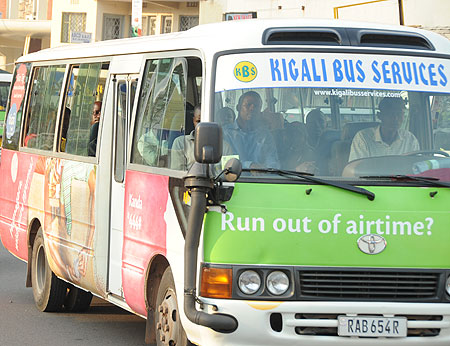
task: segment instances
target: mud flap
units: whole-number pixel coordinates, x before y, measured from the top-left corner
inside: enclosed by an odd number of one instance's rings
[[[151,344],[156,342],[156,338],[155,321],[154,311],[150,308],[147,308],[147,315],[145,333],[145,343],[147,344]]]

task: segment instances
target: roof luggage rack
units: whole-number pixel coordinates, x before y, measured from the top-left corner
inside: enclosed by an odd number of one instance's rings
[[[348,40],[341,35],[338,31],[332,28],[310,28],[307,27],[303,28],[270,28],[265,30],[263,34],[262,41],[264,45],[328,45],[344,45],[348,44]]]
[[[402,31],[372,29],[358,28],[341,28],[337,27],[333,28],[309,27],[299,28],[291,27],[268,28],[262,33],[262,45],[320,45],[343,46],[356,46],[386,48],[410,49],[431,50],[436,50],[431,42],[424,36],[419,33]]]
[[[434,50],[434,47],[428,39],[421,35],[416,33],[379,30],[368,30],[360,29],[357,33],[357,37],[359,45],[364,46],[380,47],[399,48],[413,49]]]

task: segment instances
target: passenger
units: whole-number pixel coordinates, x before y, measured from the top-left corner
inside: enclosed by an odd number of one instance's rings
[[[65,150],[65,149],[67,141],[67,134],[69,126],[70,120],[71,111],[70,108],[66,107],[65,108],[65,109],[63,117],[63,122],[61,132],[61,136],[60,149],[63,153]]]
[[[172,147],[171,151],[170,164],[170,168],[178,170],[188,170],[192,166],[195,161],[194,152],[195,128],[197,125],[201,120],[201,104],[194,106],[194,115],[192,120],[194,128],[189,134],[177,137],[174,141]]]
[[[297,121],[285,125],[283,132],[283,137],[278,152],[280,163],[283,168],[300,172],[315,173],[316,169],[315,164],[315,157],[313,148],[310,147],[307,141],[307,132],[304,124]]]
[[[264,123],[264,127],[271,131],[275,131],[283,130],[285,125],[284,116],[280,113],[276,113],[272,112],[267,109],[261,113],[262,121],[263,125]]]
[[[232,124],[235,120],[235,114],[233,110],[229,107],[224,107],[220,109],[219,109],[216,114],[216,122],[220,124],[218,125],[224,126],[230,124]]]
[[[379,108],[378,117],[381,121],[380,126],[363,129],[356,134],[352,142],[349,158],[349,161],[361,158],[389,155],[398,155],[414,151],[420,150],[419,144],[415,136],[407,130],[400,128],[402,124],[405,110],[405,103],[403,99],[399,98],[386,98],[381,99],[378,108]]]
[[[238,116],[235,121],[231,124],[224,126],[223,133],[224,142],[228,145],[234,154],[238,155],[244,168],[279,168],[278,156],[275,143],[272,136],[269,131],[262,126],[262,119],[261,114],[262,100],[258,93],[252,91],[248,91],[241,95],[236,108],[238,112]]]
[[[154,127],[145,132],[142,134],[138,141],[137,146],[138,151],[142,158],[145,164],[151,166],[159,166],[160,162],[160,156],[168,150],[167,143],[166,145],[162,139],[160,144],[161,131],[158,127]]]
[[[308,138],[308,143],[312,148],[316,148],[318,144],[320,137],[324,131],[326,127],[326,118],[323,112],[318,109],[311,110],[306,117],[306,127]]]
[[[94,104],[92,113],[91,126],[89,135],[88,152],[88,156],[94,156],[96,155],[96,151],[98,132],[99,123],[100,119],[102,102],[100,101],[95,101]]]

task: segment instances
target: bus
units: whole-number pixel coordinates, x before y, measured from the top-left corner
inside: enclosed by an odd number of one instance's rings
[[[7,104],[9,93],[10,83],[12,78],[12,74],[2,70],[0,70],[0,144],[1,146],[5,116],[5,112]]]
[[[7,110],[0,166],[0,237],[5,248],[27,264],[26,287],[31,287],[37,308],[46,312],[87,310],[94,295],[146,319],[145,341],[159,345],[450,345],[450,191],[450,42],[440,35],[415,28],[342,21],[294,19],[257,19],[201,25],[184,32],[51,48],[21,57],[16,63]]]

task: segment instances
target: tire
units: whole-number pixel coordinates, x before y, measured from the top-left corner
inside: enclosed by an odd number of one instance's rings
[[[43,233],[42,228],[40,227],[34,241],[32,255],[31,275],[33,294],[36,306],[40,311],[51,312],[61,311],[67,290],[67,283],[56,277],[49,267],[45,252]]]
[[[180,320],[174,282],[171,269],[169,266],[164,272],[158,289],[155,312],[156,344],[159,346],[187,346],[192,344],[188,341]]]
[[[66,296],[64,302],[64,307],[66,311],[71,312],[84,312],[88,310],[90,306],[93,296],[90,292],[84,290],[69,284]]]

